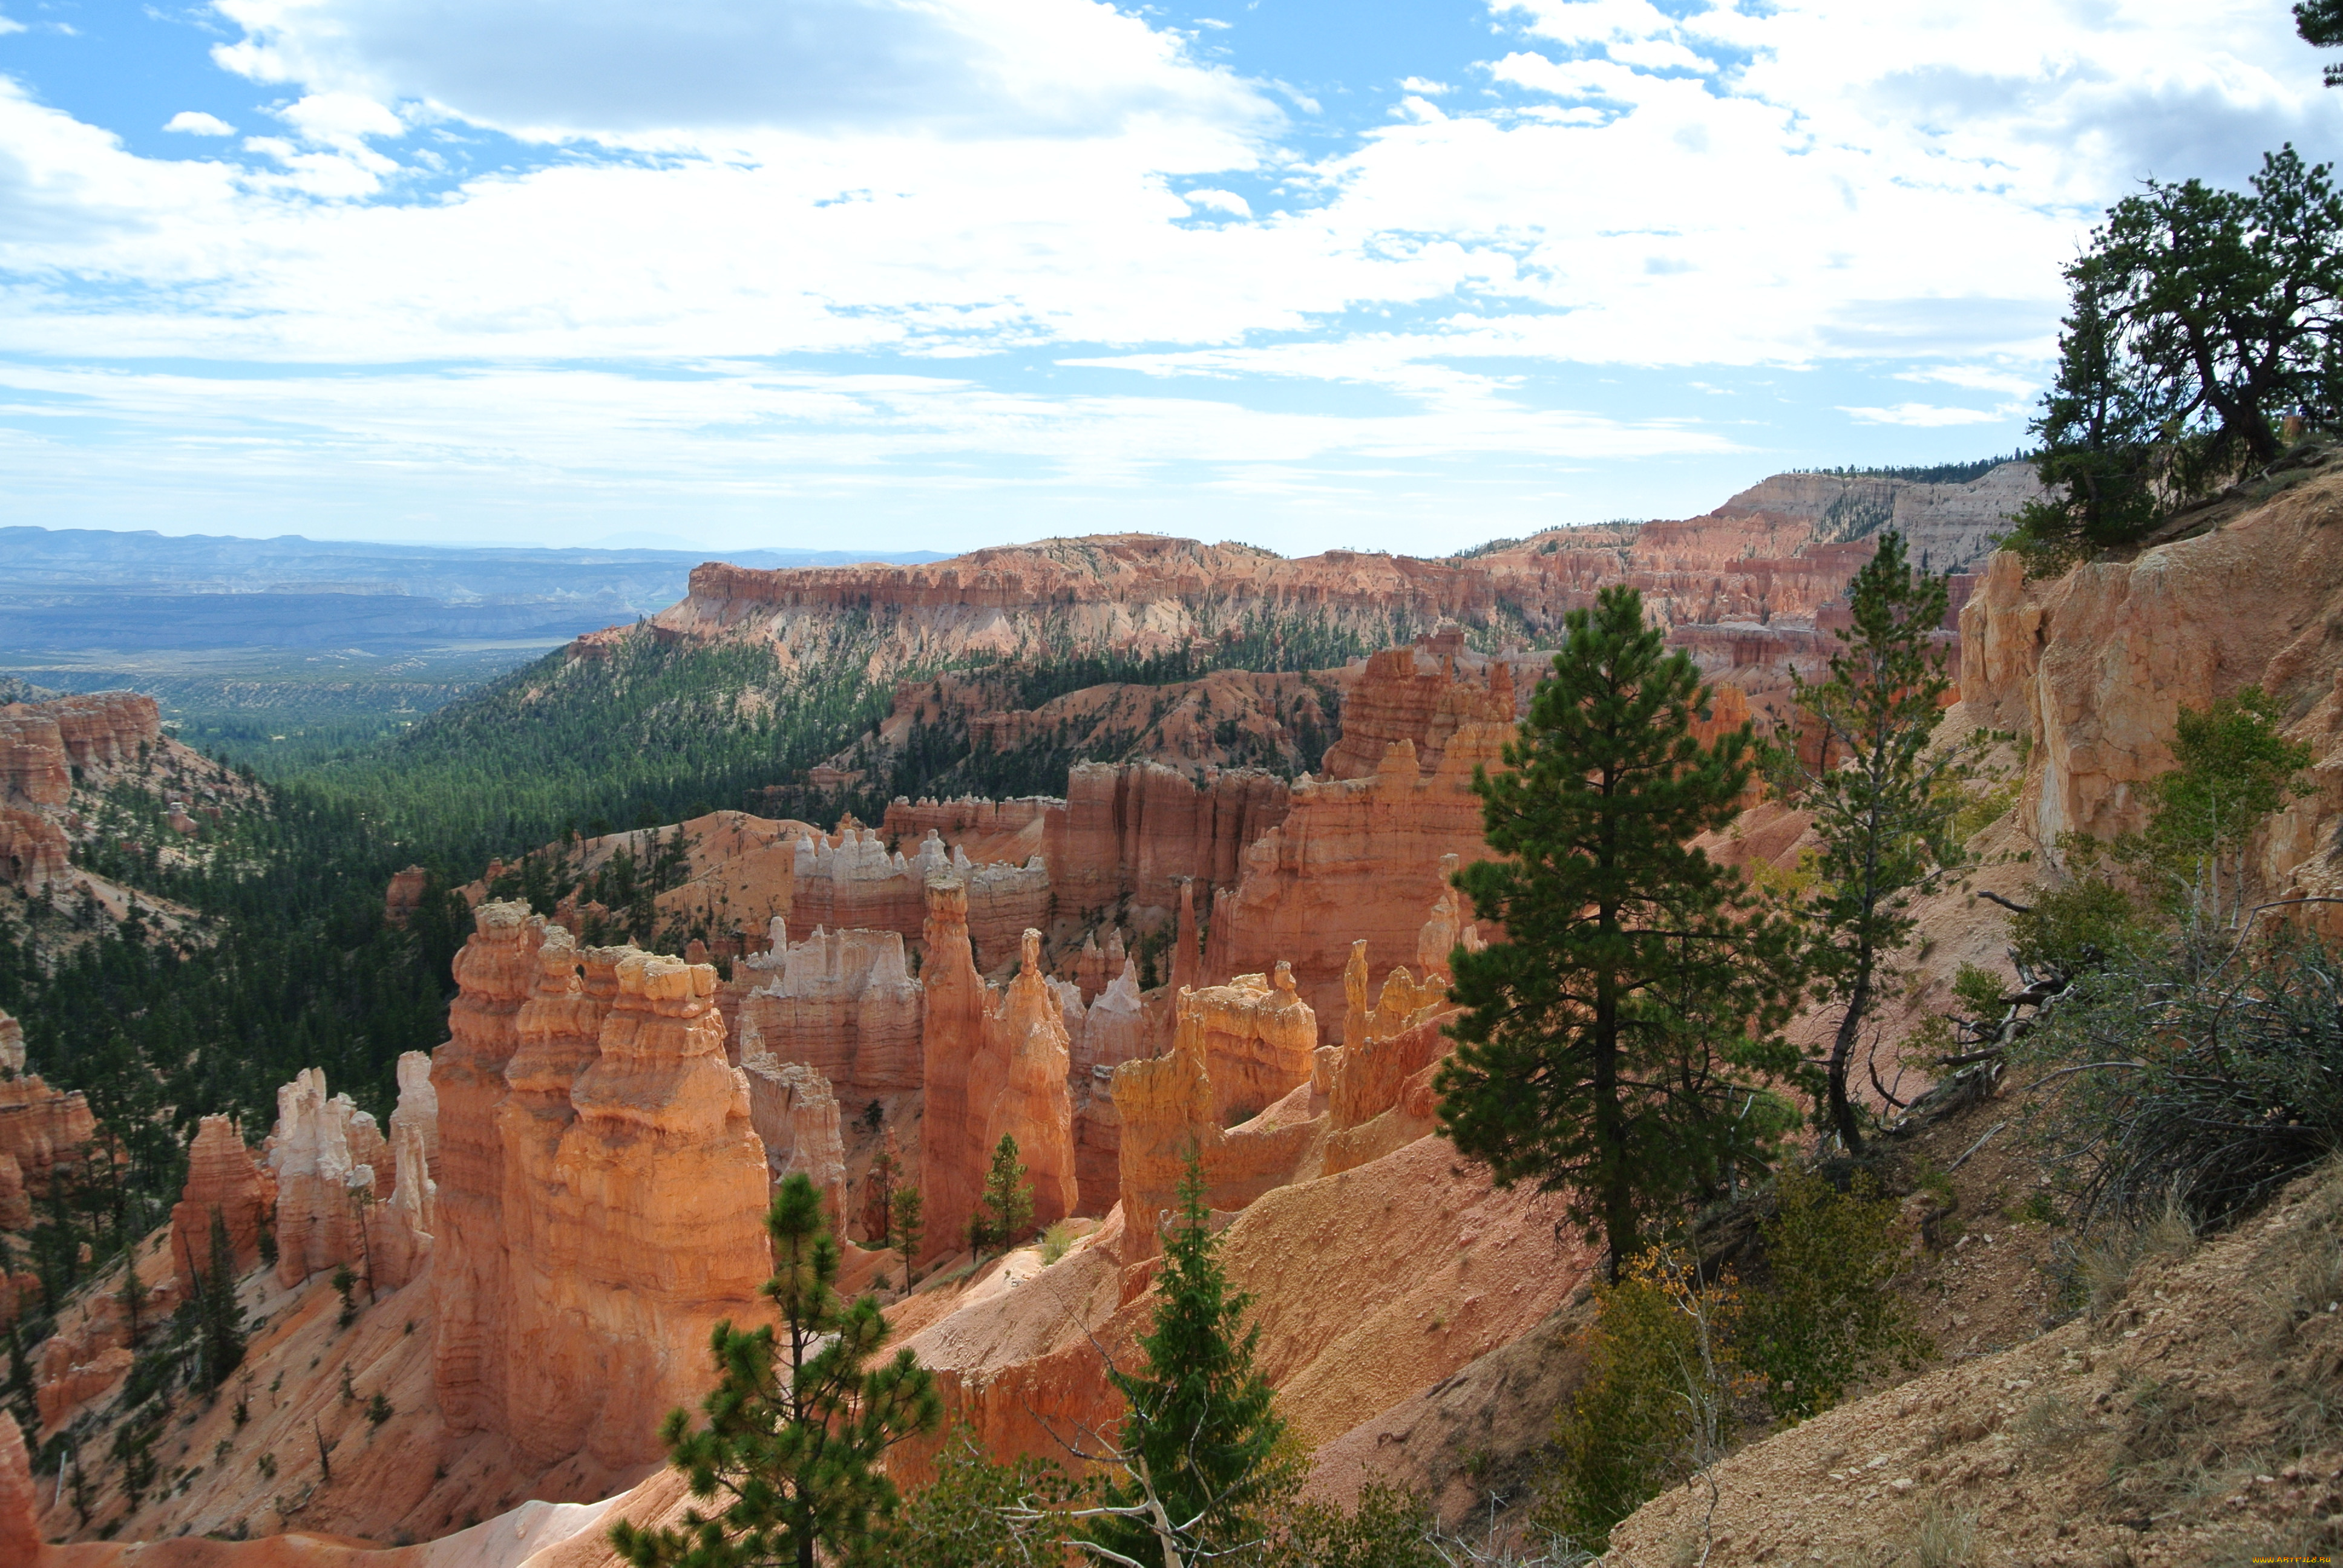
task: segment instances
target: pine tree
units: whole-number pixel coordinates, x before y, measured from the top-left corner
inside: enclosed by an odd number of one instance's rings
[[[211,1210],[208,1269],[199,1283],[199,1323],[204,1385],[206,1389],[217,1389],[242,1361],[245,1348],[244,1312],[237,1299],[234,1251],[225,1218],[216,1205]]]
[[[877,1466],[889,1447],[940,1423],[942,1405],[930,1375],[905,1351],[875,1371],[864,1365],[883,1348],[890,1331],[873,1295],[843,1305],[834,1291],[841,1257],[815,1187],[802,1172],[786,1178],[767,1218],[777,1271],[762,1290],[779,1310],[781,1338],[770,1324],[747,1332],[719,1322],[709,1342],[720,1381],[702,1403],[708,1424],[695,1429],[686,1411],[670,1412],[660,1431],[673,1466],[686,1473],[694,1497],[728,1500],[713,1516],[689,1510],[682,1526],[644,1529],[622,1521],[610,1529],[610,1541],[635,1568],[746,1568],[751,1564],[876,1564],[886,1560],[888,1527],[898,1504],[897,1488]]]
[[[1645,624],[1639,593],[1620,586],[1567,618],[1565,644],[1503,758],[1507,771],[1474,775],[1493,859],[1466,867],[1455,879],[1482,918],[1501,922],[1507,939],[1479,952],[1454,951],[1453,996],[1467,1010],[1450,1029],[1459,1044],[1438,1075],[1443,1129],[1461,1151],[1489,1165],[1501,1184],[1527,1181],[1569,1196],[1574,1213],[1608,1241],[1614,1271],[1637,1254],[1643,1221],[1720,1189],[1729,1162],[1750,1154],[1749,1073],[1785,1073],[1795,1060],[1778,1037],[1802,984],[1791,923],[1755,905],[1739,876],[1686,841],[1731,820],[1751,772],[1754,740],[1747,725],[1704,746],[1691,729],[1708,699],[1691,660]]]
[[[904,1261],[904,1292],[910,1291],[924,1233],[923,1197],[918,1187],[907,1186],[894,1190],[891,1201],[893,1241]]]
[[[1882,981],[1893,977],[1892,957],[1914,930],[1911,901],[1936,886],[1963,858],[1953,832],[1958,751],[1928,752],[1948,683],[1933,634],[1944,618],[1948,596],[1945,581],[1911,570],[1901,535],[1890,530],[1849,585],[1852,623],[1823,683],[1810,687],[1794,675],[1795,699],[1817,729],[1817,762],[1844,755],[1845,761],[1804,773],[1801,799],[1824,842],[1816,891],[1808,903],[1817,938],[1812,958],[1831,995],[1844,1005],[1825,1066],[1817,1117],[1851,1153],[1862,1148],[1861,1130],[1847,1085],[1854,1055]]]
[[[1031,1188],[1013,1135],[1003,1134],[994,1151],[984,1191],[979,1203],[981,1232],[984,1240],[1005,1250],[1017,1244],[1030,1229],[1033,1207]],[[982,1242],[972,1243],[980,1257]],[[977,1234],[977,1222],[972,1222],[972,1238]]]
[[[1134,1563],[1191,1562],[1242,1545],[1259,1533],[1259,1516],[1273,1468],[1272,1456],[1285,1430],[1268,1384],[1254,1364],[1260,1330],[1242,1322],[1251,1298],[1231,1290],[1219,1257],[1220,1237],[1212,1231],[1200,1161],[1192,1149],[1179,1191],[1180,1215],[1165,1239],[1152,1330],[1139,1339],[1146,1367],[1140,1373],[1109,1372],[1129,1409],[1118,1440],[1124,1475],[1106,1489],[1107,1508],[1140,1511],[1152,1499],[1161,1504],[1161,1523],[1150,1518],[1152,1511],[1109,1513],[1091,1521],[1091,1540]]]

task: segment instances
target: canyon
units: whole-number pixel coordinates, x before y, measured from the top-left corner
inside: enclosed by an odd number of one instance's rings
[[[286,1372],[286,1392],[251,1438],[203,1412],[174,1462],[266,1441],[285,1468],[272,1496],[320,1483],[280,1529],[420,1543],[349,1554],[350,1568],[605,1563],[608,1520],[674,1521],[689,1502],[656,1442],[658,1418],[709,1386],[703,1344],[718,1319],[765,1322],[763,1207],[783,1175],[807,1173],[844,1228],[847,1288],[878,1288],[897,1339],[936,1372],[950,1416],[995,1455],[1048,1454],[1120,1413],[1107,1371],[1150,1323],[1163,1215],[1194,1150],[1232,1283],[1252,1295],[1261,1367],[1312,1454],[1312,1494],[1344,1501],[1375,1475],[1406,1478],[1454,1512],[1475,1506],[1485,1466],[1525,1463],[1571,1384],[1595,1256],[1554,1194],[1496,1187],[1439,1135],[1434,1082],[1448,1040],[1450,955],[1495,939],[1447,879],[1483,849],[1473,769],[1494,766],[1539,673],[1535,640],[1604,581],[1638,580],[1674,639],[1719,681],[1708,726],[1777,719],[1785,670],[1827,655],[1836,598],[1883,510],[1962,575],[1946,738],[1991,737],[2012,805],[1978,829],[1974,881],[1924,905],[1909,982],[1881,1016],[1897,1036],[1941,1006],[1959,964],[2006,970],[2001,915],[1979,902],[2058,875],[2060,834],[2137,826],[2141,785],[2169,766],[2176,714],[2258,684],[2315,756],[2308,789],[2256,835],[2248,854],[2278,898],[2343,897],[2342,477],[2319,475],[2051,579],[1976,548],[1988,502],[1813,475],[1768,481],[1711,517],[1434,563],[1331,555],[1302,563],[1160,541],[1067,541],[919,567],[769,575],[703,568],[689,601],[635,636],[758,638],[815,659],[825,614],[878,595],[886,658],[1031,651],[1065,635],[1141,652],[1219,635],[1240,601],[1259,618],[1311,611],[1386,644],[1338,668],[1339,721],[1314,769],[1275,771],[1146,754],[1069,767],[1061,794],[893,799],[875,823],[728,812],[580,841],[551,914],[477,887],[445,1045],[411,1069],[384,1128],[306,1075],[287,1087],[270,1138],[206,1120],[153,1271],[160,1300],[186,1299],[217,1213],[256,1310],[256,1378]],[[2031,1351],[1976,1345],[1954,1365],[1751,1448],[1725,1473],[1732,1532],[1717,1561],[1781,1561],[1772,1500],[1858,1443],[1922,1463],[1927,1414],[1983,1408],[2069,1354],[2076,1332]],[[670,924],[706,927],[672,954],[585,940],[582,873],[675,835],[681,879],[656,897]],[[105,1412],[128,1368],[116,1322],[91,1299],[45,1378],[43,1437]],[[268,1523],[249,1472],[216,1461],[178,1494],[100,1505],[142,1540]],[[75,1538],[34,1561],[123,1561],[31,1473],[0,1426],[0,1541]],[[973,1261],[963,1233],[999,1140],[1014,1138],[1052,1241]],[[1795,811],[1755,799],[1706,845],[1720,861],[1789,873],[1814,839]],[[913,1280],[879,1243],[872,1174],[890,1162],[927,1198],[928,1240]],[[1622,1531],[1622,1561],[1668,1562],[1693,1504],[1671,1493]],[[1925,1147],[1947,1165],[2012,1111],[1988,1101]],[[377,1441],[333,1392],[344,1372],[398,1407]],[[324,1274],[347,1265],[379,1294],[340,1330]],[[2218,1304],[2241,1287],[2210,1266],[2157,1276]],[[294,1439],[310,1419],[337,1449],[331,1485]],[[1985,1214],[1999,1148],[1958,1176]],[[932,1443],[899,1454],[907,1481],[930,1473]],[[1813,1538],[1853,1550],[1855,1513]],[[276,1561],[223,1540],[221,1565]],[[2298,917],[2333,934],[2331,905],[2303,904]],[[1988,474],[1990,505],[2018,492]]]

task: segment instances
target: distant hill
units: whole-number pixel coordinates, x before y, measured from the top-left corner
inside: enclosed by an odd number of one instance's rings
[[[634,548],[455,548],[320,541],[290,535],[269,539],[14,527],[0,529],[0,652],[22,655],[103,649],[358,648],[377,656],[477,640],[558,642],[590,629],[656,612],[684,596],[689,569],[709,558],[702,552]],[[838,566],[870,561],[912,563],[941,558],[932,552],[882,554],[769,548],[732,554],[730,559],[769,568]]]

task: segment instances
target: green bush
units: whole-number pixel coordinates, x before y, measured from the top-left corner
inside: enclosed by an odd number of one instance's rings
[[[1760,1228],[1771,1285],[1745,1301],[1737,1342],[1746,1364],[1764,1378],[1766,1402],[1778,1420],[1800,1421],[1830,1407],[1859,1379],[1888,1362],[1913,1368],[1931,1352],[1928,1342],[1912,1321],[1911,1308],[1888,1284],[1903,1268],[1906,1241],[1896,1203],[1866,1172],[1842,1193],[1818,1176],[1787,1173],[1778,1181],[1776,1213]]]
[[[2038,891],[2027,913],[2014,915],[2009,923],[2012,959],[2030,973],[2064,981],[2103,969],[2131,950],[2147,929],[2139,910],[2128,894],[2101,875],[2085,875],[2060,889]]]

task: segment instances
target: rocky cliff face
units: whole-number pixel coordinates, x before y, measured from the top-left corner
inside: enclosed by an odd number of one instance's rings
[[[2343,890],[2335,835],[2343,819],[2343,475],[2318,477],[2220,520],[2220,527],[2140,551],[2134,558],[2087,563],[2052,581],[2026,581],[2016,558],[1996,553],[1962,616],[1962,705],[1948,724],[2015,730],[2032,739],[2017,817],[2038,851],[2055,855],[2057,835],[2072,830],[2107,837],[2143,821],[2137,786],[2170,768],[2177,714],[2255,684],[2279,699],[2292,737],[2312,747],[2311,794],[2292,803],[2256,837],[2251,851],[2268,898],[2332,896]],[[2310,919],[2342,931],[2330,906],[2312,906]]]
[[[1974,481],[1956,484],[1914,482],[1887,477],[1808,473],[1775,475],[1730,498],[1714,515],[1726,519],[1770,516],[1811,527],[1816,538],[1827,541],[1865,537],[1891,528],[1904,534],[1916,561],[1936,572],[1973,572],[1992,551],[1991,536],[2006,530],[2008,517],[2042,494],[2030,462],[2002,463]]]
[[[1182,882],[1201,882],[1211,889],[1235,885],[1245,849],[1288,815],[1292,791],[1283,779],[1255,769],[1208,772],[1202,780],[1156,762],[1077,764],[1068,774],[1066,799],[1045,819],[1045,855],[1062,909],[1070,912],[1100,910],[1127,897],[1141,907],[1173,907]]]
[[[266,1169],[254,1160],[231,1118],[222,1114],[204,1117],[189,1150],[188,1172],[181,1200],[172,1210],[170,1251],[178,1287],[184,1295],[193,1295],[199,1272],[208,1274],[212,1262],[210,1235],[212,1215],[216,1211],[226,1228],[236,1272],[240,1275],[260,1262],[260,1235],[268,1223],[275,1199],[275,1182]]]
[[[825,836],[807,834],[795,846],[794,890],[789,912],[802,928],[818,927],[896,932],[908,938],[924,930],[926,885],[947,875],[961,882],[967,893],[969,927],[979,967],[991,971],[1014,958],[1022,930],[1047,920],[1051,884],[1044,863],[977,865],[958,847],[949,848],[932,832],[921,840],[914,855],[889,851],[880,830],[843,828],[834,847]]]
[[[1301,997],[1322,1015],[1345,1016],[1342,978],[1354,940],[1366,939],[1371,960],[1415,957],[1426,914],[1445,890],[1439,868],[1446,855],[1477,859],[1483,852],[1480,801],[1468,788],[1475,763],[1494,764],[1510,730],[1487,723],[1469,723],[1452,733],[1436,773],[1421,770],[1411,740],[1394,742],[1370,777],[1299,785],[1287,820],[1251,846],[1239,887],[1218,895],[1213,907],[1205,970],[1215,976],[1268,968],[1282,959],[1290,960]]]
[[[33,889],[61,880],[68,874],[71,837],[66,814],[77,769],[104,773],[137,761],[144,751],[163,744],[159,713],[154,699],[127,691],[57,698],[41,703],[0,703],[0,880]]]
[[[820,1073],[847,1104],[859,1108],[872,1099],[918,1090],[922,1083],[921,987],[907,971],[903,938],[898,930],[823,930],[818,927],[803,942],[790,942],[785,921],[775,920],[770,950],[742,960],[746,971],[760,980],[742,996],[736,1030],[742,1063],[762,1051],[782,1061],[805,1063]]]
[[[758,1052],[745,1057],[741,1066],[748,1081],[751,1122],[762,1143],[770,1180],[775,1189],[789,1174],[803,1173],[824,1196],[826,1208],[840,1236],[845,1235],[848,1217],[846,1169],[839,1101],[820,1071],[799,1061],[780,1061],[769,1053]]]
[[[83,1092],[52,1091],[39,1076],[21,1076],[0,1081],[0,1228],[15,1228],[30,1223],[30,1200],[47,1192],[54,1170],[79,1159],[96,1131],[96,1122]]]
[[[1415,748],[1419,765],[1436,771],[1448,745],[1461,727],[1471,724],[1514,725],[1518,719],[1516,682],[1510,662],[1483,658],[1467,650],[1462,628],[1450,627],[1417,640],[1413,647],[1382,651],[1371,657],[1344,705],[1341,739],[1326,753],[1322,773],[1331,779],[1360,778],[1373,772],[1392,745],[1404,739]],[[1526,707],[1527,686],[1518,692],[1519,706]]]
[[[656,1423],[669,1407],[691,1403],[709,1377],[699,1351],[718,1317],[749,1318],[771,1261],[761,1221],[769,1185],[763,1148],[752,1129],[747,1079],[726,1064],[712,968],[626,949],[584,949],[517,904],[488,903],[476,912],[478,930],[459,959],[450,1042],[435,1054],[432,1080],[440,1103],[439,1238],[434,1272],[440,1326],[434,1376],[450,1430],[502,1433],[525,1469],[578,1454],[613,1471],[657,1455]]]

